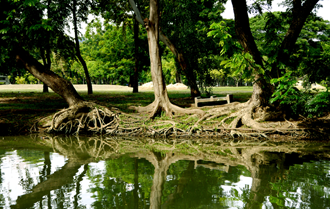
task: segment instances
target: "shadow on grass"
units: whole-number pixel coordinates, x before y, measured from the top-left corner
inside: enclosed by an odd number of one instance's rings
[[[7,129],[7,134],[11,135],[15,133],[18,134],[23,132],[27,132],[37,118],[44,117],[53,114],[59,110],[68,107],[64,99],[54,93],[35,93],[31,92],[11,93],[0,92],[0,123],[1,129]],[[94,102],[107,107],[115,107],[126,113],[131,113],[134,111],[127,108],[131,106],[145,106],[153,102],[154,98],[154,93],[151,91],[137,93],[133,93],[116,91],[111,92],[107,91],[108,92],[94,92],[93,96],[85,93],[79,93],[85,100]],[[187,91],[169,91],[169,97],[172,103],[182,107],[190,107],[194,102],[194,98],[190,97],[190,93]],[[251,92],[243,93],[234,93],[234,101],[243,102],[247,101],[251,97]],[[222,92],[219,94],[213,94],[219,96],[224,96],[228,93]],[[8,127],[12,127],[9,130]]]

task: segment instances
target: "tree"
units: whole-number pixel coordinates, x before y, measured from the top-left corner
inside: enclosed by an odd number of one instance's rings
[[[200,96],[199,88],[204,92],[208,86],[212,85],[213,80],[211,79],[209,71],[211,63],[218,62],[215,60],[209,59],[205,62],[201,61],[207,57],[209,58],[213,55],[218,55],[220,51],[217,45],[218,40],[210,38],[206,35],[209,30],[211,23],[222,21],[221,13],[224,9],[222,2],[212,0],[202,1],[198,0],[190,1],[181,0],[177,1],[172,1],[162,0],[163,5],[161,11],[161,29],[181,53],[181,56],[190,59],[185,59],[185,64],[184,68],[181,68],[180,73],[186,76],[188,84],[192,91],[192,96]]]
[[[86,31],[84,43],[82,45],[82,53],[86,58],[87,64],[89,67],[92,79],[97,80],[103,80],[104,83],[126,85],[131,81],[130,77],[134,74],[135,60],[133,59],[135,51],[133,32],[130,28],[124,30],[122,26],[115,26],[111,24],[105,23],[102,25],[98,20],[88,26]],[[141,69],[145,68],[142,61],[147,60],[147,57],[141,52],[139,52],[141,60],[139,60],[139,68]]]
[[[99,2],[100,6],[93,11],[98,14],[101,13],[103,18],[105,18],[106,22],[110,21],[116,24],[119,28],[120,25],[122,28],[123,36],[128,27],[133,25],[134,43],[134,68],[133,73],[129,76],[130,82],[129,80],[129,84],[133,89],[133,93],[138,93],[139,72],[143,72],[142,71],[144,67],[140,65],[143,61],[143,52],[141,55],[141,48],[144,48],[142,43],[144,40],[139,39],[139,24],[131,13],[131,9],[129,5],[128,1],[120,1],[116,0],[106,1],[100,0]],[[136,3],[138,3],[137,7],[141,10],[141,8],[145,8],[145,1],[140,1]],[[145,10],[141,11],[144,12]]]
[[[203,111],[199,110],[188,110],[180,108],[170,103],[165,83],[163,74],[158,41],[160,37],[159,28],[159,0],[150,0],[150,12],[149,19],[147,18],[143,20],[145,28],[147,32],[148,38],[149,51],[150,61],[150,65],[152,77],[154,88],[154,92],[155,98],[154,102],[149,105],[145,107],[131,107],[140,112],[146,112],[150,113],[150,117],[153,118],[162,111],[166,111],[166,115],[170,116],[174,113],[180,114],[181,113],[194,113],[203,114]],[[131,5],[134,9],[137,19],[138,17],[139,22],[142,21],[142,17],[137,9],[134,1],[130,0]]]
[[[72,13],[73,17],[73,21],[75,38],[75,45],[76,55],[78,58],[83,67],[85,73],[87,86],[88,88],[88,94],[92,94],[93,93],[92,88],[92,86],[87,66],[85,61],[81,55],[80,50],[79,42],[78,29],[78,22],[79,20],[86,21],[87,19],[89,7],[91,6],[91,2],[87,1],[85,1],[73,0],[71,5],[69,4],[68,6],[70,9]]]
[[[42,46],[40,49],[40,54],[42,58],[44,66],[49,69],[51,68],[51,61],[50,56],[51,52],[50,47],[50,36],[49,32],[46,32],[46,42],[49,42],[47,43],[46,43],[44,48],[44,50]],[[52,18],[51,11],[51,7],[50,9],[51,3],[51,1],[49,0],[47,0],[47,19],[51,19]],[[43,84],[43,91],[44,93],[49,92],[48,90],[48,86],[45,84]]]
[[[307,18],[315,7],[318,0],[307,0],[303,2],[296,0],[290,1],[292,4],[291,12],[287,12],[291,15],[289,28],[286,32],[284,37],[276,51],[273,54],[273,59],[268,59],[268,62],[272,61],[271,67],[267,73],[266,66],[269,66],[265,62],[252,34],[249,21],[248,13],[248,8],[245,0],[232,0],[235,17],[235,30],[238,42],[241,44],[237,45],[233,41],[232,46],[243,49],[237,51],[236,55],[234,54],[236,58],[236,63],[231,63],[235,65],[239,64],[245,68],[244,66],[249,68],[254,77],[253,93],[249,101],[243,105],[241,111],[235,114],[236,117],[230,127],[236,127],[240,123],[256,129],[263,129],[263,125],[256,121],[261,121],[274,120],[283,117],[283,112],[279,111],[277,104],[270,104],[270,99],[274,91],[274,87],[270,83],[270,78],[276,75],[280,76],[285,69],[286,58],[290,56],[303,26]],[[225,40],[231,39],[231,35],[226,32],[222,34]],[[258,9],[263,1],[256,1],[253,6]],[[228,47],[223,41],[223,49],[227,51]],[[273,29],[265,27],[266,33]],[[267,4],[272,2],[267,1]]]
[[[163,30],[159,30],[159,40],[161,40],[171,51],[175,57],[186,77],[190,86],[191,91],[191,95],[192,97],[201,95],[196,82],[196,79],[193,75],[192,77],[190,72],[186,70],[187,68],[187,64],[186,64],[184,56],[176,47],[170,40],[162,31]],[[141,13],[138,7],[136,6],[134,1],[129,1],[132,8],[135,14],[136,19],[140,24],[144,26],[144,24]]]
[[[69,108],[56,113],[50,123],[49,131],[63,131],[70,132],[74,131],[79,132],[79,130],[85,128],[86,130],[103,131],[103,126],[105,122],[94,120],[96,115],[105,119],[111,115],[112,119],[109,118],[109,122],[113,121],[115,115],[107,108],[98,109],[94,103],[85,102],[73,87],[72,83],[56,74],[43,66],[40,62],[28,52],[32,49],[38,48],[38,43],[44,43],[45,39],[39,32],[41,30],[55,30],[60,32],[65,38],[64,32],[62,27],[65,21],[62,16],[58,16],[58,20],[62,23],[55,26],[48,24],[43,18],[43,7],[37,0],[32,1],[6,2],[8,4],[5,11],[1,15],[5,17],[0,24],[3,26],[1,30],[2,35],[1,42],[6,50],[5,52],[11,62],[15,60],[27,69],[30,73],[50,87],[53,91],[61,96],[68,104]],[[62,4],[58,5],[61,9]]]

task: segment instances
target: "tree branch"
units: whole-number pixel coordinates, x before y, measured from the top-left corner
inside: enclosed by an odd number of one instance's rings
[[[294,5],[293,10],[293,14],[297,14],[292,16],[294,17],[293,18],[291,22],[290,26],[282,43],[281,50],[282,51],[286,49],[290,51],[291,51],[298,37],[307,18],[310,14],[319,0],[308,0],[302,5],[304,6],[298,5]],[[279,52],[282,53],[284,52]]]
[[[183,55],[180,53],[179,52],[174,45],[168,38],[160,29],[159,31],[159,40],[163,42],[172,52],[178,60],[181,68],[184,72],[186,69],[186,64],[184,60]],[[145,26],[142,16],[134,1],[135,0],[129,0],[129,2],[131,6],[134,11],[136,20],[142,25]]]
[[[278,54],[278,62],[285,62],[287,59],[287,55],[290,54],[293,49],[296,42],[307,18],[310,14],[319,0],[307,0],[302,6],[300,0],[295,0],[294,2],[293,9],[292,14],[293,12],[293,18],[292,20],[289,28],[281,45],[281,47]],[[273,75],[276,72],[272,72]],[[273,68],[274,70],[277,68]]]
[[[242,46],[246,52],[249,52],[253,57],[256,63],[262,66],[263,65],[260,53],[256,45],[253,35],[252,35],[250,26],[249,22],[249,18],[247,12],[247,7],[246,0],[232,0],[233,10],[234,8],[235,22],[235,29],[236,33],[239,38],[239,41]]]
[[[131,6],[134,11],[135,15],[137,21],[144,26],[144,22],[141,14],[138,8],[137,8],[135,3],[134,0],[129,0],[129,2]]]

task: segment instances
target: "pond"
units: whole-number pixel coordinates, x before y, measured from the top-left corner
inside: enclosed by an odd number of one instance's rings
[[[129,209],[142,208],[246,208],[250,209],[261,208],[312,208],[323,209],[330,208],[330,147],[326,144],[311,142],[293,142],[287,143],[270,141],[208,140],[199,141],[181,140],[166,140],[100,137],[79,138],[75,137],[28,136],[24,137],[1,137],[0,144],[0,208],[125,208]]]

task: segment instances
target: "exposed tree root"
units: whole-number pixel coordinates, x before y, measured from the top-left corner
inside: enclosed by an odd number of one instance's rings
[[[181,108],[169,102],[170,101],[164,102],[160,102],[162,101],[157,99],[152,103],[147,106],[143,107],[138,107],[132,106],[129,108],[135,110],[140,113],[145,113],[149,114],[149,118],[152,119],[156,117],[160,112],[164,111],[166,114],[168,116],[172,118],[173,115],[188,114],[196,114],[201,116],[204,115],[204,111],[203,111],[199,109],[189,109]]]
[[[320,129],[308,126],[304,127],[297,122],[288,120],[284,118],[282,121],[272,122],[264,122],[255,117],[255,112],[256,108],[247,103],[235,103],[232,105],[226,105],[208,110],[201,118],[198,111],[186,111],[193,115],[177,114],[172,117],[162,116],[151,119],[149,116],[141,114],[129,114],[120,112],[116,110],[112,111],[105,107],[99,106],[94,103],[84,102],[77,105],[60,111],[51,118],[46,118],[41,121],[50,121],[43,127],[48,127],[48,132],[59,132],[71,134],[78,134],[82,132],[90,132],[118,136],[145,136],[165,138],[180,138],[184,137],[205,138],[238,138],[236,137],[245,138],[267,139],[282,136],[291,137],[306,138],[327,136],[330,132],[330,128],[326,128]],[[259,109],[258,116],[268,114],[261,114]],[[186,109],[180,109],[181,114]]]
[[[79,132],[85,132],[103,133],[108,132],[112,130],[117,129],[119,123],[119,119],[118,114],[111,111],[108,108],[96,105],[95,103],[89,102],[82,102],[70,107],[62,110],[54,114],[54,115],[50,121],[47,121],[47,117],[41,121],[47,122],[43,127],[47,128],[47,132],[55,132],[70,133],[79,134]]]

